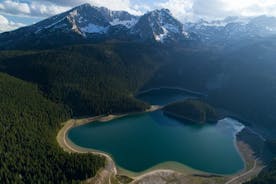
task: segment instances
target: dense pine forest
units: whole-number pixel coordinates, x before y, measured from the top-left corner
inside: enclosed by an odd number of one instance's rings
[[[188,122],[193,123],[199,124],[210,123],[216,123],[219,119],[216,111],[213,107],[206,103],[202,101],[198,100],[193,100],[189,99],[189,100],[182,101],[173,103],[166,106],[163,109],[164,114],[177,119],[181,119],[188,120]]]
[[[57,144],[55,139],[57,132],[60,127],[60,123],[70,118],[70,110],[62,105],[54,103],[45,98],[36,85],[31,84],[2,73],[0,73],[0,110],[1,114],[0,119],[0,183],[70,183],[79,181],[95,175],[96,171],[100,168],[104,166],[104,158],[92,155],[82,155],[65,153]]]
[[[166,58],[164,57],[166,53],[162,53],[153,47],[149,47],[138,44],[114,44],[105,44],[77,46],[68,47],[61,49],[45,51],[25,52],[17,52],[9,51],[1,53],[0,64],[0,70],[14,76],[37,84],[47,97],[56,102],[65,104],[73,110],[73,114],[78,116],[108,113],[119,113],[133,111],[139,111],[147,108],[147,105],[135,99],[133,95],[138,88],[151,78],[155,71],[162,63]]]

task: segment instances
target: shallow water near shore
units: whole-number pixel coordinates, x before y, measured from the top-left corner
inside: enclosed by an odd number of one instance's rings
[[[158,111],[128,116],[106,122],[94,122],[71,129],[68,133],[68,138],[75,144],[82,147],[89,148],[102,151],[110,154],[118,165],[123,168],[135,172],[141,172],[154,166],[161,163],[170,161],[180,163],[201,171],[219,174],[233,174],[241,171],[244,167],[244,163],[235,145],[235,137],[236,133],[243,129],[243,125],[232,119],[228,118],[221,120],[215,125],[206,125],[202,126],[198,125],[185,124],[185,122],[176,120],[165,116],[159,109]],[[186,96],[181,94],[177,97],[171,97],[174,101]],[[169,100],[163,100],[162,105],[169,102]]]

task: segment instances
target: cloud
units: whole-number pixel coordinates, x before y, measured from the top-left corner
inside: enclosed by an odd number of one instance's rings
[[[114,0],[89,0],[85,2],[92,4],[90,5],[101,6],[106,7],[112,10],[124,10],[129,12],[130,13],[135,14],[137,15],[142,13],[139,9],[138,5],[137,7],[133,6],[132,5],[130,0],[116,0],[116,3],[114,3]]]
[[[48,3],[41,3],[34,1],[29,6],[31,10],[31,15],[38,16],[42,16],[42,17],[46,16],[50,16],[55,15],[61,13],[70,9],[72,7],[66,6],[58,6],[54,4]]]
[[[276,0],[156,0],[152,1],[146,0],[78,0],[4,0],[0,1],[0,13],[16,16],[39,17],[44,18],[63,12],[81,4],[86,3],[97,6],[103,6],[113,10],[124,10],[136,15],[140,15],[151,10],[161,8],[166,8],[170,9],[173,15],[183,22],[188,21],[194,21],[201,18],[209,20],[218,19],[222,19],[228,16],[256,16],[261,15],[276,16]]]
[[[156,8],[166,8],[170,10],[174,16],[178,18],[179,20],[184,21],[190,20],[194,18],[193,9],[193,1],[191,0],[168,0],[164,2],[159,2],[155,3]]]
[[[71,8],[69,7],[64,6],[60,6],[47,2],[43,1],[33,1],[29,3],[28,2],[24,2],[9,0],[4,0],[4,1],[0,3],[0,12],[4,14],[6,14],[18,16],[22,16],[39,17],[45,17],[57,14],[65,11]]]
[[[71,6],[71,7],[86,3],[89,3],[93,0],[36,0],[34,1],[41,2],[45,2],[45,1],[61,6]],[[114,4],[114,3],[115,2],[111,3]],[[102,0],[104,1],[106,0]]]
[[[190,20],[191,21],[196,20],[201,18],[209,20],[222,19],[228,16],[256,16],[263,15],[272,16],[276,16],[276,0],[166,0],[165,2],[157,3],[157,7],[161,7],[170,9],[175,16],[182,21]]]
[[[247,0],[241,1],[235,0],[229,1],[223,0],[224,6],[233,13],[238,15],[247,16],[252,16],[265,15],[276,16],[276,1],[274,0]]]
[[[7,0],[6,0],[1,3],[0,4],[0,8],[1,10],[9,12],[11,14],[29,14],[31,11],[29,5],[27,3],[23,3]]]
[[[223,0],[208,0],[204,1],[200,0],[194,0],[193,3],[193,13],[197,18],[210,19],[219,19],[220,17],[223,18],[228,15],[235,16],[237,15],[232,13],[233,9],[228,7],[225,1]],[[234,1],[236,0],[232,0]]]
[[[108,8],[112,10],[123,10],[133,14],[142,14],[142,12],[140,9],[140,8],[144,8],[147,6],[144,2],[143,4],[142,7],[138,6],[137,4],[133,4],[131,0],[116,0],[114,3],[114,0],[46,0],[49,2],[57,4],[61,6],[71,6],[71,7],[79,5],[86,3],[88,3],[95,6],[102,6]]]
[[[12,21],[10,21],[5,17],[1,15],[0,16],[0,32],[3,32],[13,30],[26,25],[23,24],[21,23],[16,23]]]
[[[19,16],[40,17],[46,17],[54,15],[68,10],[74,7],[85,3],[89,3],[95,6],[101,6],[106,7],[112,10],[124,10],[136,15],[142,14],[141,9],[146,9],[144,8],[148,6],[146,4],[140,5],[133,5],[130,0],[116,0],[116,3],[114,3],[114,0],[39,0],[25,1],[5,0],[2,2],[0,2],[0,12],[3,14],[15,15]]]

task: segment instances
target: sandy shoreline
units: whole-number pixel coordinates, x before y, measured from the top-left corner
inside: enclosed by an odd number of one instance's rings
[[[110,183],[111,179],[115,177],[117,173],[117,169],[113,160],[108,154],[98,152],[85,149],[82,149],[82,148],[72,144],[67,138],[67,132],[72,128],[89,123],[90,122],[95,121],[101,118],[101,115],[97,117],[90,118],[75,120],[70,120],[64,123],[64,125],[60,131],[58,133],[57,137],[57,141],[61,148],[65,151],[71,153],[81,153],[79,154],[86,153],[92,153],[92,154],[104,156],[106,158],[106,162],[105,167],[98,171],[98,172],[95,177],[87,180],[88,183]]]
[[[218,175],[201,171],[196,170],[182,164],[174,162],[167,162],[159,164],[149,169],[140,173],[137,173],[125,170],[125,169],[117,167],[111,156],[106,153],[91,149],[83,148],[76,145],[69,140],[67,136],[68,131],[72,128],[89,123],[95,121],[102,122],[106,122],[129,115],[131,114],[121,114],[123,115],[118,115],[98,116],[94,117],[75,120],[70,120],[64,123],[60,131],[58,132],[57,139],[58,144],[62,147],[64,151],[68,152],[83,153],[90,153],[103,156],[106,158],[106,164],[104,168],[100,170],[94,178],[87,180],[90,183],[113,183],[112,181],[116,180],[116,174],[125,175],[134,179],[133,183],[139,183],[140,180],[146,183],[147,180],[152,181],[152,177],[153,178],[163,177],[163,179],[167,177],[174,177],[180,181],[189,180],[189,182],[198,183],[204,182],[211,183],[224,183],[231,184],[236,183],[242,179],[242,181],[247,181],[249,177],[246,175],[250,175],[250,178],[256,175],[260,172],[263,167],[261,162],[257,160],[254,156],[254,152],[251,150],[249,145],[240,140],[237,140],[236,143],[237,148],[242,157],[245,162],[245,169],[239,173],[229,176]],[[158,110],[163,107],[157,106],[150,106],[152,107],[144,112],[150,112]],[[130,113],[133,114],[140,114],[138,113]]]

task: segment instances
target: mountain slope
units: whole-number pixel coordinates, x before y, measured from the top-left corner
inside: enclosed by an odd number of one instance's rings
[[[142,86],[144,82],[150,79],[158,67],[168,60],[166,54],[160,48],[137,43],[104,43],[106,44],[83,45],[67,47],[61,49],[51,50],[43,50],[29,53],[24,52],[16,53],[11,53],[10,56],[0,57],[0,70],[9,74],[37,84],[50,99],[66,104],[72,109],[75,115],[87,115],[139,111],[147,108],[147,105],[135,99],[132,94]]]
[[[21,49],[34,48],[46,48],[71,44],[82,43],[88,43],[95,42],[106,39],[106,37],[112,37],[112,34],[107,36],[109,29],[113,28],[119,25],[125,28],[132,26],[136,22],[138,17],[129,14],[129,13],[122,11],[111,11],[105,8],[100,8],[92,6],[88,4],[84,4],[68,11],[55,16],[49,18],[33,25],[21,28],[17,30],[0,34],[0,49],[12,49],[17,48]]]
[[[0,183],[71,183],[78,182],[87,178],[95,175],[97,170],[104,166],[104,158],[92,155],[82,155],[65,153],[56,143],[56,133],[62,122],[71,117],[68,111],[61,105],[56,104],[45,98],[35,85],[23,81],[2,73],[0,73],[0,113],[1,111],[0,121]]]
[[[159,42],[174,41],[175,41],[187,38],[187,34],[184,30],[183,24],[181,23],[172,16],[169,10],[165,9],[160,9],[162,10],[156,10],[148,13],[142,16],[139,20],[137,24],[135,24],[131,30],[131,34],[137,35],[141,40],[154,40]]]

